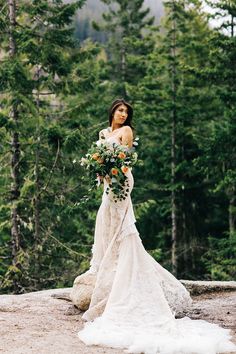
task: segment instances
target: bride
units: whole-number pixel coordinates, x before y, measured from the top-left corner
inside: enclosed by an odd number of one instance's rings
[[[89,276],[94,275],[95,281],[90,304],[88,310],[84,312],[82,317],[86,322],[83,329],[77,333],[79,337],[86,345],[101,345],[116,348],[122,348],[129,353],[162,354],[200,354],[209,354],[229,352],[236,350],[236,346],[230,341],[230,331],[219,326],[203,320],[193,320],[186,316],[176,319],[175,315],[179,314],[191,306],[192,300],[189,293],[179,280],[178,280],[151,257],[144,247],[135,224],[135,218],[130,194],[132,190],[134,182],[132,173],[130,168],[126,174],[128,178],[129,191],[127,199],[115,203],[111,190],[107,195],[106,191],[109,181],[104,178],[104,191],[101,204],[97,213],[93,248],[90,269],[84,274]],[[102,130],[99,134],[99,139],[103,139],[107,142],[125,145],[132,147],[133,143],[132,119],[133,111],[131,105],[122,99],[118,99],[113,102],[109,111],[109,128]]]

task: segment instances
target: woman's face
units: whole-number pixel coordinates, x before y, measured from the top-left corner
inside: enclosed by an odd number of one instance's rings
[[[128,116],[128,108],[124,104],[120,104],[115,110],[113,114],[113,122],[120,125],[123,125],[126,120]]]

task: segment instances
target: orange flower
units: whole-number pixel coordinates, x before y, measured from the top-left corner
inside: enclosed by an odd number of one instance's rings
[[[122,166],[121,169],[123,173],[125,173],[130,169],[126,166]]]
[[[126,156],[124,152],[120,152],[118,155],[118,156],[120,159],[124,159]]]
[[[98,164],[99,162],[101,165],[104,161],[104,159],[100,157],[97,159]]]
[[[117,175],[118,174],[118,170],[116,168],[112,168],[111,171],[112,175]]]
[[[99,156],[100,157],[98,153],[95,153],[92,155],[92,159],[97,160],[98,160]]]

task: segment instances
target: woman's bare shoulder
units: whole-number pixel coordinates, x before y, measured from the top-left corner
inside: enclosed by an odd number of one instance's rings
[[[131,127],[127,125],[128,126],[123,126],[122,129],[123,134],[130,136],[133,136],[133,131]]]

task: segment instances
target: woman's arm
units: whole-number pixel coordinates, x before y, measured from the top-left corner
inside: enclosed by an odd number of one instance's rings
[[[128,146],[130,149],[133,145],[133,132],[131,127],[129,126],[125,126],[122,128],[122,132],[121,141],[122,145]]]

